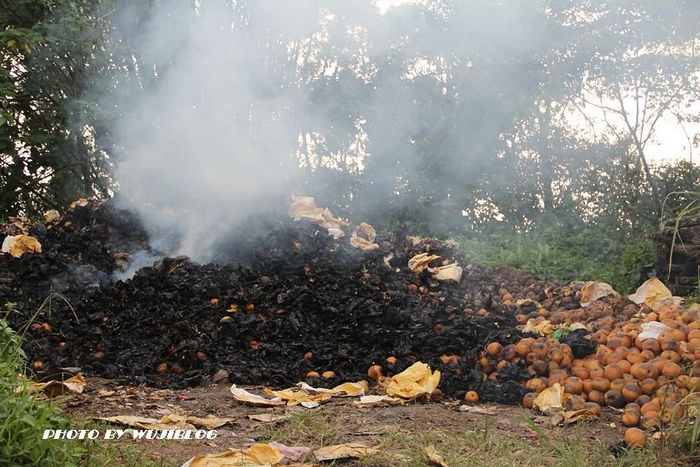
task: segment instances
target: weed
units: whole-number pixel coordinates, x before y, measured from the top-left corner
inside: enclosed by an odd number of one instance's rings
[[[21,349],[22,337],[9,328],[5,320],[0,320],[0,421],[0,464],[15,465],[76,465],[83,454],[82,448],[68,441],[42,440],[41,437],[44,429],[67,429],[70,423],[61,416],[59,408],[48,403],[42,402],[31,396],[24,378],[18,376],[18,372],[24,364],[24,355]]]
[[[316,448],[340,442],[340,431],[338,425],[332,422],[331,419],[322,412],[304,410],[299,412],[292,413],[287,421],[281,424],[274,426],[266,427],[261,434],[261,438],[270,441],[277,441],[283,443],[295,445],[306,445]]]

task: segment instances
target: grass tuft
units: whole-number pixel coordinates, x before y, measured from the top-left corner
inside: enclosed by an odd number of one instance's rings
[[[273,424],[263,427],[259,437],[266,442],[275,441],[290,445],[308,446],[313,448],[317,448],[329,445],[336,444],[341,442],[340,430],[339,424],[333,422],[329,416],[320,411],[303,410],[290,414],[289,419],[279,424]]]

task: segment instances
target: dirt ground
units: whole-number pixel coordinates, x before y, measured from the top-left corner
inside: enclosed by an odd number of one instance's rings
[[[227,384],[210,385],[181,390],[166,390],[143,387],[122,386],[111,380],[90,379],[84,393],[66,398],[62,405],[65,414],[74,419],[89,419],[121,415],[127,415],[160,418],[168,414],[184,414],[203,417],[209,415],[234,419],[230,423],[217,429],[218,435],[214,440],[135,440],[125,438],[119,441],[141,449],[150,460],[167,465],[180,465],[196,454],[222,452],[232,448],[246,447],[257,441],[265,442],[278,426],[284,425],[285,421],[261,422],[249,419],[248,415],[269,413],[294,417],[295,413],[312,411],[320,414],[331,423],[340,442],[360,442],[370,445],[376,445],[381,437],[393,432],[410,434],[434,432],[438,430],[459,432],[485,430],[518,438],[527,443],[538,444],[539,438],[531,423],[539,427],[541,433],[554,433],[558,436],[566,436],[574,427],[550,427],[546,419],[520,407],[488,404],[477,406],[493,414],[482,414],[460,410],[460,403],[456,401],[407,404],[403,406],[359,408],[352,404],[353,398],[335,398],[315,410],[299,407],[263,408],[242,405],[234,399]],[[585,434],[590,440],[613,445],[621,440],[624,430],[614,409],[605,408],[599,420],[586,424]],[[315,449],[323,446],[308,446]]]

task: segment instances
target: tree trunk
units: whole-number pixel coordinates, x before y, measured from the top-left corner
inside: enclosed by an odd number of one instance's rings
[[[633,134],[634,141],[637,152],[645,174],[645,177],[651,188],[652,194],[657,215],[661,215],[662,205],[659,190],[653,175],[647,162],[643,147],[638,139],[636,134]]]
[[[539,129],[539,149],[538,149],[540,161],[540,182],[542,186],[542,193],[545,213],[549,213],[553,212],[555,207],[553,190],[552,189],[553,177],[552,156],[551,154],[552,150],[550,142],[551,116],[550,103],[546,102],[546,112],[539,117],[540,122]]]

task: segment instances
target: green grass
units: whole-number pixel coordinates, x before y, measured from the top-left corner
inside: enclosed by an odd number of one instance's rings
[[[341,442],[340,428],[337,424],[333,423],[330,417],[320,412],[316,412],[305,409],[291,414],[289,418],[282,424],[273,424],[263,427],[259,433],[260,439],[266,442],[275,441],[286,444],[293,445],[307,445],[316,448],[328,445],[336,444]]]
[[[688,444],[694,424],[674,424],[674,432],[668,431],[666,440],[643,448],[623,450],[615,457],[609,448],[610,440],[600,441],[592,434],[593,425],[584,422],[573,426],[543,429],[529,422],[531,432],[508,432],[494,428],[494,421],[488,419],[459,428],[432,428],[426,431],[401,427],[382,435],[364,439],[371,445],[379,448],[379,452],[361,459],[356,464],[372,467],[395,465],[414,467],[436,465],[430,463],[425,451],[426,446],[434,446],[449,466],[539,466],[546,465],[566,467],[574,466],[650,466],[661,465],[674,466],[697,465],[698,459],[690,455],[695,451]],[[323,411],[297,411],[284,423],[263,427],[259,430],[259,439],[264,442],[275,441],[289,445],[306,446],[315,449],[327,445],[353,441],[342,436],[342,427],[335,423],[330,413]]]
[[[84,451],[79,465],[100,467],[110,465],[124,467],[161,467],[170,466],[174,467],[182,464],[166,460],[152,460],[149,455],[147,448],[121,444],[117,441],[92,440],[83,443]],[[111,427],[106,425],[97,424],[87,421],[79,421],[81,428],[88,429],[98,429],[102,432]]]
[[[425,446],[433,445],[448,465],[471,466],[489,465],[494,466],[539,466],[546,465],[567,467],[596,465],[605,466],[623,465],[646,466],[658,465],[658,459],[651,449],[633,450],[626,453],[622,458],[616,459],[602,442],[590,439],[587,425],[554,429],[547,432],[540,431],[536,440],[530,439],[524,434],[507,433],[481,423],[481,426],[473,426],[460,431],[441,429],[417,433],[396,432],[385,436],[380,442],[381,454],[361,460],[363,465],[372,466],[390,465],[390,460],[397,457],[405,459],[405,465],[416,466],[426,466],[431,465],[425,453]]]
[[[60,408],[49,403],[40,401],[30,395],[25,379],[18,374],[24,367],[24,355],[21,349],[22,337],[11,329],[5,320],[0,320],[0,464],[9,465],[36,465],[40,463],[47,465],[77,465],[84,452],[81,447],[68,441],[40,439],[44,429],[69,429],[69,422],[61,416]]]
[[[574,229],[569,231],[559,226],[526,233],[497,233],[485,237],[460,239],[460,244],[467,255],[476,260],[492,266],[513,267],[552,281],[565,282],[576,280],[600,280],[610,283],[618,292],[627,293],[633,291],[646,277],[645,271],[653,270],[657,257],[657,250],[653,240],[644,235],[622,240],[600,229]]]

